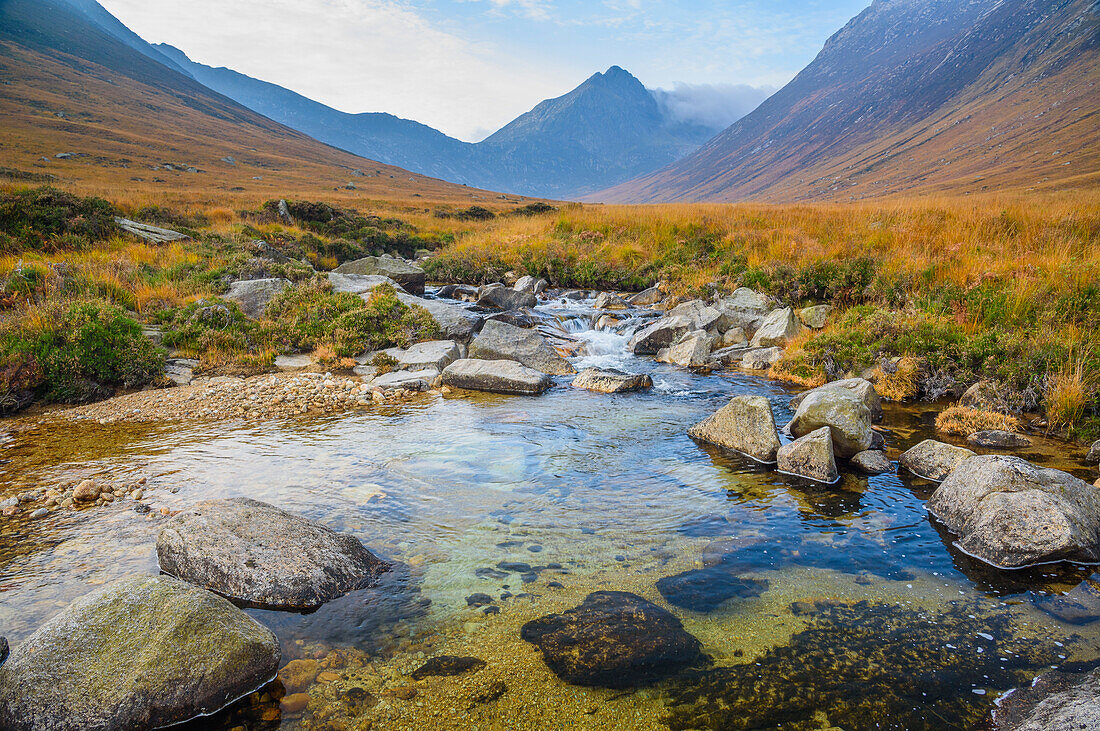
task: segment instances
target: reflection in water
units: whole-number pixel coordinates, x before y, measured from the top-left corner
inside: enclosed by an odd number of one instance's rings
[[[195,728],[354,728],[360,715],[380,728],[497,728],[520,719],[530,727],[682,728],[821,727],[825,721],[846,728],[967,727],[987,713],[995,694],[1047,665],[1097,659],[1100,635],[1094,625],[1067,626],[1027,602],[1029,592],[1066,593],[1091,571],[1064,565],[1009,572],[991,569],[958,552],[923,508],[930,486],[907,476],[847,477],[835,487],[810,484],[691,441],[685,429],[740,393],[761,393],[772,401],[779,424],[790,418],[786,391],[743,373],[703,376],[631,357],[626,350],[627,333],[596,333],[584,327],[583,304],[555,306],[589,349],[576,363],[651,373],[656,384],[652,392],[609,396],[568,388],[568,378],[540,399],[482,395],[431,399],[384,411],[256,424],[113,425],[50,423],[12,435],[0,472],[0,496],[91,476],[148,480],[149,514],[136,513],[131,500],[30,520],[24,516],[0,522],[0,633],[17,643],[67,603],[97,586],[130,573],[156,572],[155,535],[168,513],[207,498],[248,495],[358,536],[372,551],[399,566],[378,588],[349,595],[307,615],[248,610],[278,634],[286,660],[316,662],[316,674],[289,705],[278,702],[287,689],[276,683]],[[672,609],[715,661],[710,670],[626,695],[567,686],[552,676],[518,634],[523,622],[578,605],[589,592],[626,589]],[[931,434],[925,413],[887,405],[891,455]],[[460,677],[412,681],[410,673],[428,657],[444,653],[482,658],[488,666]],[[1038,440],[1032,458],[1056,466],[1055,447]],[[983,646],[977,632],[996,637],[996,648]]]

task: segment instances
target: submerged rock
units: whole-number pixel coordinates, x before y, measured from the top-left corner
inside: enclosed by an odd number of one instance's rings
[[[956,467],[975,455],[973,451],[929,439],[926,439],[902,454],[899,459],[899,464],[914,474],[925,479],[941,482],[947,478]]]
[[[500,321],[489,321],[469,346],[468,358],[491,361],[512,360],[532,369],[548,374],[561,375],[572,374],[576,372],[572,365],[558,353],[538,331],[516,327]]]
[[[689,429],[689,436],[714,445],[739,452],[761,462],[774,463],[780,444],[770,403],[764,396],[745,395],[735,397],[717,412]]]
[[[487,665],[486,661],[473,657],[447,656],[438,656],[432,658],[411,673],[411,677],[415,680],[421,680],[427,677],[435,677],[440,676],[449,677],[481,669]]]
[[[1026,436],[1002,430],[983,430],[972,434],[967,437],[967,443],[978,447],[1007,449],[1028,447],[1032,444],[1031,440]]]
[[[666,610],[632,593],[617,591],[600,591],[588,595],[582,604],[563,613],[545,616],[526,623],[521,630],[521,638],[539,647],[546,663],[555,674],[567,682],[579,685],[619,688],[634,686],[670,675],[703,661],[700,642],[685,631],[679,620]]]
[[[236,302],[241,310],[247,317],[255,319],[263,315],[269,303],[280,293],[285,290],[294,287],[289,280],[279,278],[233,281],[224,299]]]
[[[836,482],[839,478],[834,456],[830,428],[826,426],[807,434],[780,448],[777,454],[777,467],[781,472],[829,484]]]
[[[284,609],[312,609],[353,590],[370,587],[389,567],[369,551],[353,535],[336,532],[322,525],[247,497],[203,502],[179,514],[163,527],[157,538],[157,552],[161,569],[167,573],[248,605]]]
[[[23,641],[0,669],[0,728],[12,731],[102,731],[154,729],[212,713],[271,680],[279,667],[280,647],[273,633],[218,595],[167,576],[137,576],[120,580],[78,599]]]
[[[802,437],[823,427],[830,427],[834,450],[838,456],[849,457],[870,448],[873,438],[871,427],[871,413],[862,400],[846,388],[811,391],[801,402],[789,426],[792,435]]]
[[[864,474],[869,475],[875,475],[884,474],[893,470],[893,465],[883,451],[871,449],[860,452],[850,458],[850,465]]]
[[[371,256],[344,263],[333,271],[338,274],[366,275],[385,276],[397,282],[404,290],[415,295],[423,294],[426,280],[425,272],[419,267],[408,263],[401,259],[385,256],[380,257]]]
[[[653,384],[651,377],[644,374],[628,374],[617,370],[589,368],[581,371],[572,383],[573,387],[604,393],[615,393],[636,391],[651,388]]]
[[[1100,667],[1087,672],[1048,671],[1024,687],[1018,688],[1001,697],[993,711],[993,726],[996,731],[1082,731],[1100,728]]]
[[[656,587],[663,597],[672,605],[695,612],[710,612],[728,600],[734,598],[749,598],[758,596],[769,588],[767,580],[746,579],[739,577],[723,566],[714,566],[706,568],[690,570],[676,575],[662,578],[656,582]]]
[[[1043,596],[1034,598],[1033,603],[1042,610],[1062,621],[1073,624],[1086,624],[1100,620],[1100,573],[1094,573],[1063,596]]]
[[[442,385],[456,388],[519,395],[535,395],[540,394],[552,386],[553,382],[549,375],[525,366],[511,360],[460,359],[447,367],[442,374]]]
[[[1020,458],[1006,455],[987,455],[968,458],[953,471],[928,500],[928,508],[951,531],[959,536],[958,546],[969,554],[998,567],[1009,568],[1051,561],[1066,560],[1092,563],[1100,561],[1100,491],[1066,472],[1038,467]]]

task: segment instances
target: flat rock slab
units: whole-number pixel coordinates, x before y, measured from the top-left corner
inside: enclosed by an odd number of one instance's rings
[[[464,343],[469,342],[474,333],[484,320],[483,316],[474,313],[459,305],[439,300],[419,297],[399,291],[398,299],[408,306],[417,306],[427,310],[445,338]]]
[[[744,454],[759,462],[775,463],[780,444],[770,403],[763,396],[736,396],[717,412],[689,429],[689,437]]]
[[[573,387],[604,393],[616,393],[636,391],[651,388],[653,384],[651,377],[644,374],[628,374],[617,370],[589,368],[581,371],[572,383]]]
[[[0,670],[0,727],[8,731],[105,731],[154,729],[212,713],[273,679],[280,663],[279,645],[273,633],[218,595],[167,576],[138,576],[123,579],[78,599],[20,644]]]
[[[372,378],[368,385],[386,392],[400,389],[421,392],[429,390],[440,375],[440,371],[434,368],[426,368],[418,371],[403,370],[388,373]]]
[[[461,359],[448,366],[442,373],[442,384],[447,387],[516,395],[539,395],[552,386],[553,382],[549,375],[527,367],[510,360]]]
[[[381,352],[397,360],[398,365],[402,370],[415,371],[431,368],[441,371],[448,365],[461,357],[461,352],[456,342],[451,340],[427,341],[415,344],[406,349],[396,348],[388,349]]]
[[[157,537],[157,551],[161,569],[167,573],[248,605],[276,609],[311,609],[354,590],[371,586],[389,567],[365,548],[355,536],[343,534],[265,503],[245,498],[206,501],[178,515],[166,524]]]
[[[711,612],[726,601],[735,598],[749,598],[758,596],[768,589],[768,582],[764,580],[746,579],[739,577],[723,566],[713,566],[702,569],[695,569],[658,580],[656,586],[661,595],[672,605],[692,611],[701,612]]]
[[[343,274],[335,271],[328,273],[327,277],[335,292],[342,292],[361,295],[370,293],[377,287],[384,284],[392,287],[398,292],[404,292],[403,288],[395,280],[383,275]]]
[[[175,231],[154,226],[115,216],[114,221],[121,229],[146,241],[157,244],[190,239],[188,235]]]
[[[703,661],[700,642],[684,630],[680,621],[666,610],[632,593],[616,591],[603,591],[589,594],[582,604],[563,613],[544,616],[526,623],[521,630],[521,638],[539,647],[546,663],[556,675],[567,682],[579,685],[618,688],[635,686],[667,676]]]

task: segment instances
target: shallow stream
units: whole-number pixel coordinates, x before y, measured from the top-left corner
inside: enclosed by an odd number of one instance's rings
[[[1049,668],[1100,659],[1100,627],[1063,624],[1030,603],[1041,592],[1065,593],[1093,571],[1087,566],[1058,565],[1013,572],[988,569],[956,550],[923,508],[935,485],[906,475],[846,476],[837,486],[816,486],[699,445],[686,436],[687,428],[742,392],[767,395],[781,425],[790,417],[788,390],[764,379],[737,372],[702,375],[629,355],[627,333],[594,332],[586,325],[591,304],[560,301],[539,307],[589,347],[574,363],[651,373],[656,386],[649,392],[609,396],[570,388],[568,376],[543,397],[427,396],[411,404],[337,416],[267,422],[122,425],[51,423],[14,433],[4,447],[0,497],[85,476],[149,480],[150,515],[137,514],[128,500],[92,509],[0,521],[0,632],[15,644],[82,593],[127,574],[156,572],[155,536],[164,519],[159,508],[176,510],[210,497],[251,496],[351,533],[396,567],[379,587],[354,593],[307,615],[248,610],[278,633],[287,660],[315,660],[316,679],[292,690],[274,685],[192,728],[336,729],[809,728],[979,729],[998,694]],[[626,589],[671,609],[714,662],[655,685],[624,691],[575,687],[556,678],[518,629],[533,618],[577,606],[589,592]],[[697,611],[669,605],[654,586],[658,579],[716,563],[758,583],[759,593],[718,602],[703,596]],[[886,406],[890,457],[930,435],[935,408]],[[441,654],[479,657],[488,665],[473,673],[414,682],[407,675],[429,658]],[[1038,438],[1024,458],[1082,474],[1080,454]],[[278,696],[291,690],[309,692],[309,706],[294,713],[280,708]],[[493,608],[469,606],[467,596],[490,594]]]

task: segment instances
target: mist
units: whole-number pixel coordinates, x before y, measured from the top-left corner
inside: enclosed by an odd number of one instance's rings
[[[657,102],[670,117],[682,122],[698,124],[717,129],[724,129],[752,111],[762,102],[777,90],[773,87],[756,87],[743,84],[697,84],[677,83],[672,90],[660,89],[652,90]]]

